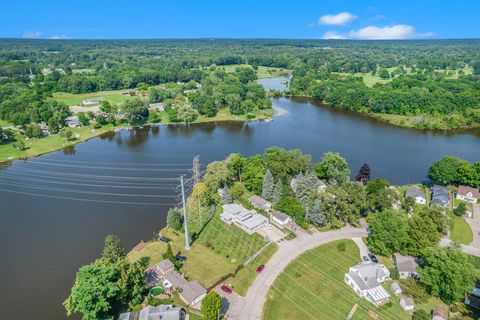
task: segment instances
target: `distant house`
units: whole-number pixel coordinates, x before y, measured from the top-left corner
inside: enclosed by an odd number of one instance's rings
[[[411,256],[404,256],[396,252],[393,256],[394,262],[399,273],[401,279],[406,279],[410,277],[418,275],[417,274],[417,269],[419,266],[416,258]]]
[[[403,296],[405,297],[401,297],[400,302],[400,306],[401,306],[403,310],[408,311],[413,311],[415,306],[414,301],[411,297],[409,297]]]
[[[316,186],[316,190],[318,193],[322,193],[327,187],[327,186],[322,180],[318,179],[317,178]],[[295,192],[296,192],[296,190],[298,183],[297,179],[295,177],[291,179],[290,184],[291,189]]]
[[[292,222],[292,218],[288,215],[282,212],[277,211],[273,211],[271,215],[271,221],[275,224],[282,228],[287,226]]]
[[[75,127],[80,127],[80,123],[78,117],[79,116],[70,116],[65,119],[65,122],[68,127],[72,127],[77,128]]]
[[[378,307],[389,301],[389,293],[383,288],[381,284],[390,277],[390,273],[386,267],[382,264],[372,263],[363,263],[349,268],[349,272],[345,274],[344,280],[355,292],[358,295],[365,298],[376,306]]]
[[[47,75],[48,75],[54,71],[50,68],[43,68],[42,70],[42,74],[46,76]]]
[[[120,314],[118,320],[158,320],[162,319],[169,320],[188,320],[189,318],[185,309],[180,307],[174,307],[171,305],[160,305],[155,307],[148,305],[140,311],[134,311]]]
[[[450,189],[447,187],[438,185],[434,185],[432,189],[432,195],[431,206],[435,206],[436,205],[446,207],[450,204]]]
[[[179,296],[185,304],[192,306],[198,304],[206,296],[207,290],[196,281],[187,281],[182,275],[176,271],[172,262],[168,260],[164,260],[146,270],[146,275],[148,286],[153,286],[157,284],[161,284],[167,293],[172,290],[176,290]]]
[[[89,99],[83,100],[83,105],[87,105],[98,104],[104,101],[104,99],[102,98],[92,98],[94,99]]]
[[[240,205],[236,204],[226,204],[222,206],[223,212],[220,216],[221,220],[229,224],[235,224],[241,228],[248,233],[251,234],[267,224],[269,220],[264,216],[259,214],[254,210],[249,210]]]
[[[272,209],[272,204],[266,200],[261,197],[257,195],[253,195],[248,199],[249,203],[253,205],[256,208],[261,209],[268,212]]]
[[[402,289],[400,287],[397,282],[392,282],[391,287],[392,292],[397,295],[402,293]]]
[[[43,135],[45,136],[49,136],[51,134],[47,125],[43,122],[42,122],[38,124],[41,130]]]
[[[480,193],[479,189],[474,188],[467,186],[460,185],[458,188],[456,196],[457,199],[470,202],[472,203],[476,203],[480,197]]]
[[[409,196],[413,198],[414,198],[416,203],[419,204],[425,205],[427,203],[427,199],[425,191],[415,187],[410,188],[406,189],[405,194],[404,192],[405,197]]]
[[[163,103],[150,103],[148,109],[151,110],[164,111],[164,107]]]
[[[435,309],[434,309],[432,313],[432,320],[448,320],[448,316],[447,312],[443,309],[439,307]]]

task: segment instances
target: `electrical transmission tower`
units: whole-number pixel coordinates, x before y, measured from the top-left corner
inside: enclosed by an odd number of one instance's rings
[[[183,175],[178,179],[180,179],[181,189],[182,199],[182,203],[184,220],[185,240],[185,249],[190,249],[190,245],[188,227],[188,222],[186,208],[185,192],[184,181],[184,177]]]
[[[193,163],[192,174],[194,185],[198,184],[200,181],[201,177],[201,173],[200,156],[198,155],[193,158]]]

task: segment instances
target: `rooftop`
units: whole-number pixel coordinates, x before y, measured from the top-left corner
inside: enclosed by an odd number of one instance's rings
[[[416,268],[419,266],[415,257],[409,256],[404,256],[398,253],[394,253],[394,260],[398,271],[401,272],[405,272],[412,273],[416,272]]]
[[[276,218],[278,220],[284,222],[288,221],[290,218],[291,217],[282,212],[277,211],[273,211],[272,214],[272,216]]]
[[[474,198],[480,198],[480,190],[478,189],[467,186],[460,185],[458,188],[457,194],[464,195],[462,196],[467,196],[468,193],[471,193]]]
[[[420,188],[413,187],[412,188],[408,188],[405,192],[405,196],[410,196],[416,198],[416,197],[420,197],[426,199],[426,195],[424,191],[419,189]]]

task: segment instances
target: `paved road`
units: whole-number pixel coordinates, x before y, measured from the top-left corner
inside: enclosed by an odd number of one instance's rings
[[[228,319],[248,320],[261,319],[262,309],[269,290],[275,280],[282,272],[290,262],[306,251],[327,243],[337,240],[368,236],[365,228],[356,228],[348,227],[340,230],[325,232],[315,232],[311,235],[304,233],[299,233],[295,239],[278,243],[278,250],[266,265],[264,271],[257,277],[252,285],[249,289],[246,297],[239,297],[230,303],[230,309],[228,315]]]

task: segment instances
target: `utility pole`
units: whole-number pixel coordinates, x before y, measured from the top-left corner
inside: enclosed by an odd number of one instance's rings
[[[184,185],[183,174],[180,178],[181,185],[182,199],[183,213],[184,219],[185,239],[185,249],[189,250],[190,248],[189,238],[188,227],[188,222],[186,208],[185,194]]]

